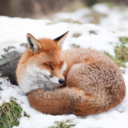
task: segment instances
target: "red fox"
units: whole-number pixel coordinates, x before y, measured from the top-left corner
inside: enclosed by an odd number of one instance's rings
[[[28,46],[26,50],[23,54],[19,61],[16,72],[17,81],[21,89],[27,94],[30,105],[34,108],[41,112],[54,115],[69,114],[71,113],[76,115],[83,116],[94,114],[109,110],[109,109],[114,107],[120,103],[124,98],[126,93],[126,89],[123,77],[121,72],[117,65],[107,56],[95,50],[78,48],[63,51],[61,50],[65,39],[68,33],[68,31],[62,35],[58,37],[53,40],[44,38],[38,40],[30,34],[27,34],[27,40]]]

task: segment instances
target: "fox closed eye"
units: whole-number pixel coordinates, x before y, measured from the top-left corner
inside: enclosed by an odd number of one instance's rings
[[[60,68],[62,68],[62,67],[64,63],[65,62],[61,62],[60,64]]]
[[[53,69],[52,65],[45,63],[43,64],[51,68],[52,69]]]

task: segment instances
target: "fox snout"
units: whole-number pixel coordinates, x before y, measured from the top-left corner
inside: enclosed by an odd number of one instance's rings
[[[64,83],[66,81],[64,79],[60,79],[58,80],[60,84]]]
[[[52,83],[57,84],[59,85],[64,83],[65,81],[65,79],[61,71],[62,70],[54,70],[52,75],[53,76],[49,77],[49,79]]]
[[[49,80],[53,83],[59,85],[65,82],[64,78],[62,77],[63,78],[59,78],[56,76],[52,76],[54,77],[50,77]]]
[[[59,80],[57,80],[58,84],[61,84],[65,82],[64,76],[63,75],[60,69],[56,69],[56,71],[55,69],[53,73],[54,75],[54,79],[55,77]]]

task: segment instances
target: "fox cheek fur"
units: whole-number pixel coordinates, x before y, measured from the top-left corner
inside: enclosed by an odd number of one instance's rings
[[[45,59],[46,58],[50,57],[46,55],[44,58],[44,55],[40,54],[42,55],[37,56],[34,60],[34,61],[30,58],[30,62],[32,61],[34,62],[33,63],[28,63],[30,68],[30,70],[32,70],[36,73],[38,73],[38,76],[42,78],[42,77],[46,77],[51,83],[58,85],[62,84],[64,81],[64,75],[63,77],[64,71],[65,71],[67,66],[65,61],[63,55],[60,56],[63,63],[62,62],[61,66],[56,64],[55,66],[54,63],[50,64],[49,62],[48,64],[48,59],[46,62]]]

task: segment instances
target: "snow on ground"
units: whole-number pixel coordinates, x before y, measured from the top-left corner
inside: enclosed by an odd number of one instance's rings
[[[54,24],[48,25],[47,23],[51,22],[50,20],[46,20],[42,19],[38,20],[5,17],[1,16],[0,19],[0,55],[4,54],[3,48],[7,48],[9,46],[14,46],[18,51],[22,52],[26,49],[19,45],[26,42],[26,33],[31,33],[37,38],[45,37],[53,39],[67,31],[69,31],[69,34],[62,49],[70,49],[72,44],[78,45],[83,48],[88,48],[95,49],[99,51],[106,51],[113,55],[114,55],[114,45],[119,42],[119,36],[128,36],[128,32],[127,29],[119,30],[120,26],[125,24],[121,23],[122,19],[115,21],[117,22],[116,27],[109,26],[104,28],[102,22],[98,26],[91,24],[73,24],[69,23],[61,22]],[[0,93],[0,105],[4,101],[9,101],[9,99],[13,97],[16,98],[18,103],[22,106],[23,110],[30,114],[30,118],[24,117],[20,118],[20,124],[18,127],[14,126],[13,128],[48,128],[49,126],[53,126],[55,121],[60,121],[68,119],[72,119],[76,126],[73,128],[128,128],[128,94],[122,103],[116,107],[106,112],[100,113],[101,114],[92,115],[84,117],[79,117],[72,114],[63,115],[55,116],[50,115],[41,113],[37,111],[30,107],[28,100],[26,96],[19,87],[9,84],[11,83],[5,79],[7,78],[0,78],[0,82],[3,82],[0,86],[3,90]],[[120,13],[113,10],[109,15],[108,18],[108,20],[112,21],[112,19],[109,19],[110,17],[114,18],[121,18],[122,12]],[[84,9],[73,13],[78,15],[78,17],[86,13],[89,13],[89,9]],[[126,69],[126,73],[123,74],[128,92],[128,69]],[[73,37],[73,33],[79,33],[82,35],[77,38]],[[98,11],[102,11],[96,6],[103,6],[101,5],[96,5],[92,8]],[[103,12],[106,13],[110,11],[106,6]],[[64,15],[68,17],[69,13]],[[126,24],[124,28],[128,28]],[[85,13],[82,12],[85,11]]]
[[[99,26],[101,26],[105,28],[110,28],[114,30],[123,30],[128,31],[128,8],[123,6],[124,7],[120,6],[122,7],[118,6],[120,5],[112,7],[108,7],[107,4],[101,3],[95,5],[91,8],[86,8],[78,10],[74,12],[69,13],[65,12],[61,12],[57,13],[54,17],[56,20],[59,19],[63,19],[70,18],[68,19],[78,20],[82,22],[83,23],[95,23]]]

